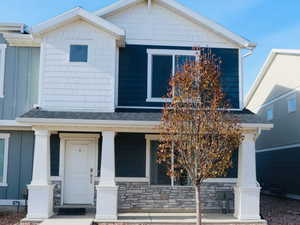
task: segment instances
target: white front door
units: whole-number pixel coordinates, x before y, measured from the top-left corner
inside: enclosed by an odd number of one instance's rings
[[[94,166],[95,165],[94,160],[94,146],[93,142],[89,141],[66,141],[65,158],[65,165],[64,188],[64,204],[93,204],[94,194],[93,176]]]

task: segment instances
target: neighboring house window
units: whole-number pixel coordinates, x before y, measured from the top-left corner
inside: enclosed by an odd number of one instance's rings
[[[294,96],[290,96],[287,100],[288,106],[288,113],[295,112],[297,107],[296,99],[296,95],[292,95]]]
[[[3,97],[4,95],[4,81],[5,65],[5,56],[6,46],[8,45],[4,44],[0,44],[0,97]]]
[[[169,99],[164,99],[163,96],[166,96],[169,87],[168,83],[170,79],[178,70],[182,68],[183,64],[189,61],[192,61],[196,59],[197,51],[189,50],[179,50],[157,49],[147,49],[148,57],[148,63],[147,86],[147,97],[146,101],[151,102],[163,102],[171,100]]]
[[[1,134],[0,132],[0,186],[7,186],[7,177],[8,159],[8,150],[9,134]]]
[[[70,45],[70,62],[87,62],[88,60],[88,45]]]
[[[273,120],[273,108],[268,108],[266,112],[266,117],[268,121]]]

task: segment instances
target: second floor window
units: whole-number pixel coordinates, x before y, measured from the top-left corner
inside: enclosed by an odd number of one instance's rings
[[[70,62],[87,62],[88,60],[88,45],[70,45]]]
[[[297,105],[296,100],[296,95],[292,95],[294,96],[290,96],[287,100],[288,108],[288,113],[295,112],[296,110]]]
[[[273,108],[271,107],[272,108],[268,108],[266,112],[266,117],[267,121],[269,121],[273,120]]]
[[[180,50],[158,49],[147,49],[148,57],[148,64],[147,87],[147,102],[164,102],[169,99],[163,99],[163,96],[166,96],[169,86],[168,82],[169,82],[171,76],[173,76],[177,70],[181,69],[184,64],[189,61],[192,61],[196,59],[196,51],[190,50]]]

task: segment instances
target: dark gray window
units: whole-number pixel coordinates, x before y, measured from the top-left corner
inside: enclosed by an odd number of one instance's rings
[[[151,159],[150,163],[151,167],[150,172],[150,183],[153,185],[171,185],[171,179],[167,174],[168,169],[167,165],[163,164],[158,164],[157,159],[157,150],[159,143],[158,141],[151,141]]]
[[[152,70],[152,97],[159,98],[160,98],[167,95],[169,85],[168,84],[170,79],[172,75],[172,56],[169,56],[153,55]]]
[[[70,62],[87,62],[88,58],[88,45],[71,45],[70,48]]]

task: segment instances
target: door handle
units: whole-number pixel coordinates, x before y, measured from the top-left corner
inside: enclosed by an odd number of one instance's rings
[[[93,184],[93,168],[91,168],[90,171],[90,184]]]

